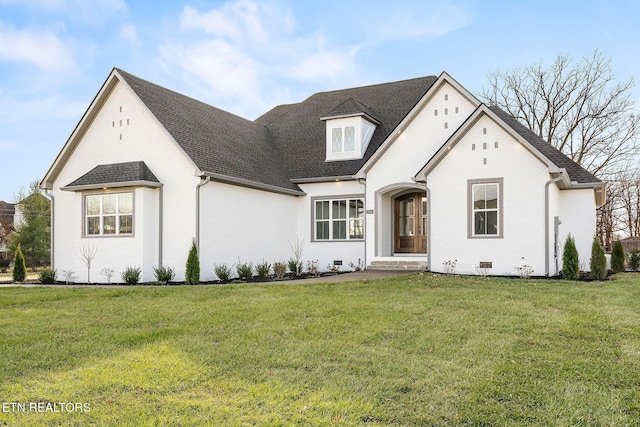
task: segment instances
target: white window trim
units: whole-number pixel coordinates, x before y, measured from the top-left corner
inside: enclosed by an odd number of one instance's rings
[[[135,237],[135,191],[117,191],[113,192],[109,191],[99,191],[95,192],[90,192],[82,195],[82,238],[122,238]],[[120,234],[119,231],[119,217],[124,215],[117,214],[118,206],[116,202],[116,233],[112,234],[104,234],[104,228],[103,218],[105,215],[101,212],[99,216],[101,219],[100,234],[88,234],[88,220],[89,216],[87,212],[87,198],[94,196],[109,196],[113,195],[117,196],[123,194],[131,194],[132,200],[132,233]]]
[[[317,196],[311,198],[311,242],[362,242],[365,240],[366,232],[365,228],[366,220],[365,194],[349,194],[351,195],[331,196]],[[333,223],[331,203],[335,201],[346,201],[347,205],[347,215],[346,219],[347,225],[346,239],[334,238],[332,237],[333,230],[332,223]],[[317,222],[316,217],[316,202],[322,202],[326,201],[330,202],[330,209],[329,207],[330,217],[328,220],[330,225],[329,228],[330,237],[327,239],[318,239],[316,233],[316,226]],[[362,222],[362,238],[350,238],[349,229],[349,222],[355,219],[349,216],[349,201],[353,200],[358,200],[362,202],[363,211],[361,220]]]
[[[351,117],[344,117],[326,120],[326,156],[325,161],[329,162],[359,159],[363,157],[376,129],[376,125],[365,118],[357,116]],[[353,132],[353,146],[346,150],[345,143],[346,130],[352,128]],[[340,135],[341,139],[338,147],[334,151],[333,140],[334,131]]]
[[[475,179],[467,181],[467,196],[468,194],[467,210],[468,224],[467,223],[468,239],[499,239],[503,238],[504,222],[504,203],[503,178],[491,178],[487,179]],[[479,184],[496,184],[498,187],[498,202],[497,213],[498,217],[497,234],[475,234],[475,221],[473,197],[473,187]]]

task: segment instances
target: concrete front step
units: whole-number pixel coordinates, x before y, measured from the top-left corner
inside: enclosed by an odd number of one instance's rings
[[[370,270],[393,271],[405,270],[406,271],[422,271],[426,270],[427,266],[426,261],[408,261],[404,260],[392,261],[388,260],[380,261],[373,260],[367,269]]]

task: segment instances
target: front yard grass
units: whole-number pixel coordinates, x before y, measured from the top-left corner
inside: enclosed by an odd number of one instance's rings
[[[86,287],[0,288],[0,425],[338,425],[342,426],[423,425],[598,425],[609,426],[640,425],[640,275],[622,274],[607,282],[578,282],[487,278],[416,274],[376,280],[333,284],[287,284],[110,288]],[[60,412],[29,410],[29,403],[48,403]],[[71,407],[53,403],[85,403],[84,410],[67,412]]]

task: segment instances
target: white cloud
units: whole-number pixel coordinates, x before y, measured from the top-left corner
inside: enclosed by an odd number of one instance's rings
[[[249,94],[255,91],[258,79],[258,71],[260,67],[251,57],[236,49],[230,44],[222,40],[215,39],[202,41],[187,48],[182,44],[167,45],[161,49],[161,53],[166,61],[180,64],[181,68],[188,71],[204,82],[211,89],[223,96],[232,96],[239,93]]]
[[[38,12],[50,14],[53,12],[64,14],[66,18],[71,18],[76,21],[91,24],[103,23],[105,19],[116,14],[128,13],[129,9],[125,0],[22,0],[0,0],[0,4],[15,5],[22,7],[28,7]]]
[[[0,21],[0,60],[4,60],[12,62],[26,62],[48,71],[61,71],[73,69],[75,65],[74,57],[69,47],[54,33],[35,29],[21,30],[10,27]]]
[[[124,24],[120,29],[119,35],[121,39],[131,44],[135,45],[139,45],[139,40],[136,28],[130,24]]]
[[[250,115],[264,112],[264,109],[279,103],[292,101],[280,86],[281,81],[288,79],[301,83],[322,81],[349,80],[355,72],[355,48],[331,45],[322,33],[307,33],[296,31],[296,24],[293,14],[275,4],[245,0],[239,0],[208,11],[200,11],[190,6],[184,8],[180,17],[180,34],[171,36],[171,40],[160,47],[161,60],[175,73],[177,72],[194,86],[205,86],[217,106],[229,109],[231,104],[241,106],[239,114]],[[290,81],[281,86],[291,86]]]

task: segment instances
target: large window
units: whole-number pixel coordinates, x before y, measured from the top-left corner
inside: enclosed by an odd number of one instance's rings
[[[85,196],[85,236],[106,236],[129,235],[133,235],[133,193],[119,193],[115,194],[111,194],[89,195]]]
[[[349,198],[351,199],[314,200],[314,236],[315,240],[339,240],[364,239],[364,201],[360,198]]]
[[[493,180],[483,180],[469,181],[469,237],[502,237],[502,179],[497,179]]]

